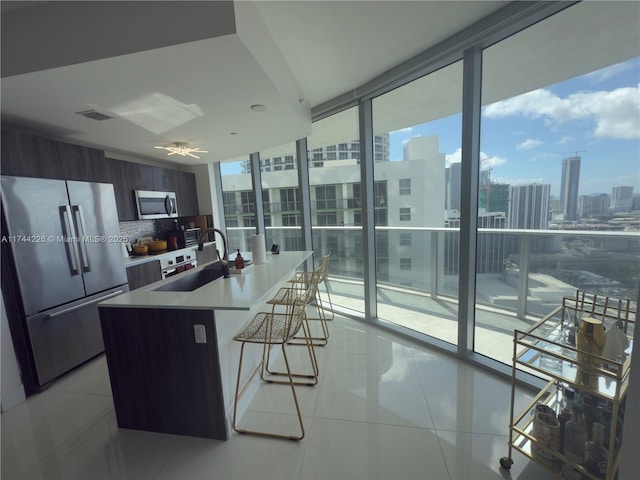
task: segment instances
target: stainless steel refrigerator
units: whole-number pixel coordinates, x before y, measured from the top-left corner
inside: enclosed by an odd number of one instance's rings
[[[123,263],[120,234],[113,187],[109,184],[19,177],[1,176],[2,199],[3,297],[14,297],[13,308],[7,307],[12,338],[24,377],[25,369],[33,379],[36,391],[55,378],[104,351],[97,304],[101,301],[128,291],[126,271]]]

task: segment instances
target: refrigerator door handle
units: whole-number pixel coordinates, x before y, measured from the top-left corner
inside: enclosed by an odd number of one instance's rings
[[[86,229],[82,207],[79,205],[73,205],[72,209],[74,216],[75,223],[78,234],[78,242],[83,273],[91,271],[91,267],[86,246],[87,237],[86,236]]]
[[[80,273],[78,268],[76,255],[78,254],[76,242],[77,241],[71,220],[71,213],[68,205],[64,205],[59,207],[63,223],[63,232],[65,237],[63,240],[64,243],[70,270],[72,275],[77,275]]]
[[[98,303],[121,294],[125,292],[121,289],[105,295],[97,299],[93,299],[93,300],[76,305],[72,307],[55,312],[46,316],[45,319],[51,319],[65,315],[76,310],[78,310],[95,303]]]

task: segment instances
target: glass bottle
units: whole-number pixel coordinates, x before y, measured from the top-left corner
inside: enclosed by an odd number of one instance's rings
[[[573,405],[572,419],[566,422],[564,430],[563,449],[563,453],[571,462],[575,463],[582,464],[584,460],[585,444],[587,440],[583,424],[583,410],[582,406],[578,404]]]
[[[567,410],[571,412],[572,411],[572,407],[575,401],[575,389],[569,386],[565,386],[563,389],[563,394],[561,404],[561,411]]]
[[[610,404],[608,404],[603,406],[601,416],[601,421],[604,425],[605,429],[604,436],[603,446],[608,449],[610,448],[610,440],[613,412],[613,410]]]
[[[604,478],[607,470],[608,455],[608,451],[603,447],[603,443],[605,428],[603,424],[596,421],[593,426],[592,440],[585,443],[584,468],[597,477]]]
[[[593,396],[587,394],[583,394],[581,398],[583,410],[583,419],[585,432],[587,433],[587,440],[592,440],[591,436],[593,429],[593,425],[596,419],[596,414]]]
[[[572,410],[563,408],[563,410],[558,414],[557,418],[560,425],[560,452],[563,453],[564,449],[564,441],[566,424],[572,419]]]
[[[243,257],[242,257],[239,249],[237,249],[237,255],[235,259],[235,268],[239,270],[243,268],[244,268],[244,261]]]

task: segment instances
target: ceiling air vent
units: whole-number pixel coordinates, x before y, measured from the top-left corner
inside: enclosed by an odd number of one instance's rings
[[[81,111],[75,113],[90,119],[100,121],[115,118],[108,115],[104,114],[92,109],[92,110]]]

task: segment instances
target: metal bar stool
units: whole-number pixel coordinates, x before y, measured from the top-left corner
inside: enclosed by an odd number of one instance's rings
[[[302,294],[305,300],[305,311],[301,334],[296,335],[290,339],[288,343],[292,345],[306,346],[309,350],[314,376],[315,385],[317,383],[319,374],[319,369],[315,352],[312,347],[317,346],[311,334],[311,330],[306,312],[306,306],[316,299],[318,294],[318,287],[322,273],[318,267],[311,276],[305,290],[301,290],[300,287],[284,287],[279,289],[275,296],[265,303],[272,305],[272,314],[275,314],[275,310],[277,306],[285,307],[287,313],[293,308],[295,300]],[[265,371],[271,375],[282,375],[287,372],[277,372],[269,369],[270,347],[266,353]],[[305,376],[300,374],[291,374],[296,377]]]
[[[269,437],[299,440],[303,438],[305,434],[301,413],[294,385],[301,383],[294,381],[286,351],[286,346],[289,340],[295,336],[303,327],[304,322],[305,308],[308,302],[306,293],[290,301],[292,306],[286,314],[277,314],[266,312],[257,313],[244,330],[234,337],[235,341],[241,342],[241,346],[234,402],[234,408],[232,426],[234,430],[240,433],[246,433],[260,435]],[[291,388],[300,427],[300,435],[286,435],[268,432],[249,430],[239,427],[237,423],[237,404],[255,375],[258,369],[262,379],[267,382],[288,384]],[[244,349],[247,343],[259,344],[263,345],[263,357],[260,364],[241,389],[240,386]],[[268,379],[265,374],[266,363],[270,349],[276,345],[281,345],[288,381],[274,380]],[[313,352],[313,345],[308,345],[310,356]],[[315,371],[315,359],[311,359]],[[308,386],[315,383],[303,383]],[[315,377],[317,383],[317,375]]]
[[[318,313],[318,317],[306,317],[307,320],[319,320],[322,331],[320,336],[313,337],[309,332],[309,337],[314,346],[325,346],[328,342],[329,332],[326,315],[322,305],[319,290],[319,283],[321,282],[323,273],[326,269],[326,261],[317,268],[317,269],[310,273],[307,282],[295,282],[292,287],[283,287],[279,289],[275,296],[265,303],[272,305],[272,312],[278,306],[283,306],[287,307],[287,296],[289,291],[300,291],[303,287],[307,287],[307,290],[313,292],[309,297],[309,303],[314,302],[316,310]],[[296,336],[290,343],[300,345],[305,345],[308,339]]]
[[[320,305],[325,311],[329,311],[330,316],[325,316],[325,320],[334,320],[334,315],[333,306],[327,278],[330,256],[330,251],[322,257],[319,268],[321,269],[322,275],[321,273],[320,283],[324,285],[324,289],[326,293],[327,299],[326,301],[322,299],[322,296],[319,291],[318,298]],[[313,272],[297,272],[294,277],[287,281],[294,284],[308,284],[309,281]],[[328,305],[328,310],[325,306],[325,301]]]

